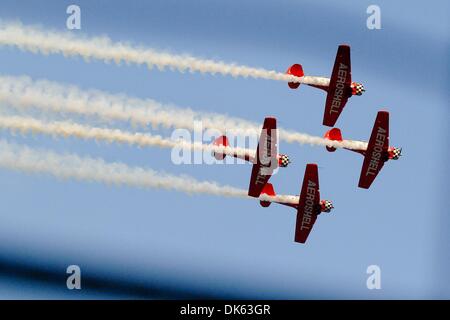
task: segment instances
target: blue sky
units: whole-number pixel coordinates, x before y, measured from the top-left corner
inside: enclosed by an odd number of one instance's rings
[[[281,143],[281,151],[290,155],[294,163],[271,179],[278,193],[296,194],[299,190],[305,163],[318,162],[322,197],[333,200],[336,208],[331,215],[320,216],[306,246],[293,243],[295,211],[280,205],[262,209],[256,201],[208,196],[191,196],[174,192],[111,187],[98,184],[59,180],[45,175],[30,175],[0,170],[0,264],[12,267],[22,265],[27,270],[47,270],[58,275],[55,281],[32,281],[11,271],[0,275],[0,298],[86,298],[135,297],[133,293],[83,288],[79,293],[65,290],[65,268],[71,264],[80,265],[83,275],[144,286],[217,297],[284,298],[449,298],[448,277],[449,260],[447,163],[448,113],[448,16],[449,2],[439,1],[432,6],[423,3],[405,4],[389,1],[357,1],[342,3],[331,1],[168,1],[76,1],[82,11],[82,30],[73,32],[88,35],[107,35],[114,40],[124,40],[154,48],[282,71],[294,63],[302,63],[306,74],[324,76],[330,75],[338,43],[349,43],[352,48],[352,70],[354,80],[366,84],[366,95],[351,98],[338,122],[345,139],[368,139],[377,111],[383,108],[391,112],[391,144],[403,147],[404,158],[387,163],[369,191],[356,188],[363,157],[344,150],[328,153],[324,148]],[[290,91],[286,84],[270,81],[173,72],[148,71],[145,67],[116,65],[59,56],[43,56],[0,47],[0,74],[23,75],[129,95],[200,110],[224,113],[258,122],[268,115],[277,116],[279,126],[320,136],[327,130],[321,124],[325,94],[307,86]],[[33,146],[98,157],[173,173],[186,173],[203,180],[212,180],[242,188],[247,188],[250,166],[177,166],[170,163],[170,150],[146,149],[66,139],[14,136],[2,131],[2,138]],[[72,1],[47,1],[43,3],[4,0],[0,5],[1,18],[65,31],[66,8]],[[381,7],[382,30],[366,29],[366,9],[372,3]],[[379,265],[382,272],[382,290],[368,290],[366,268],[373,264]]]

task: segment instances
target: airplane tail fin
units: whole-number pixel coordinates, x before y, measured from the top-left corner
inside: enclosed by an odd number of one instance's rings
[[[304,76],[304,72],[301,64],[295,64],[288,68],[288,69],[286,72],[287,74],[292,75],[298,77],[302,77]],[[300,85],[300,83],[298,82],[289,82],[288,85],[291,89],[297,89]]]
[[[213,143],[213,145],[218,146],[222,146],[227,147],[229,146],[229,142],[227,137],[225,136],[219,136]],[[223,160],[226,156],[226,154],[213,152],[213,156],[218,160]]]
[[[341,130],[338,128],[334,128],[327,131],[324,136],[325,139],[333,141],[343,141]],[[333,152],[336,151],[336,148],[330,146],[326,146],[326,148],[329,152]]]
[[[275,196],[276,194],[272,184],[271,183],[267,183],[264,187],[261,193],[262,195],[264,194],[268,196]],[[269,201],[260,201],[260,205],[263,207],[269,207],[271,204],[271,202]]]

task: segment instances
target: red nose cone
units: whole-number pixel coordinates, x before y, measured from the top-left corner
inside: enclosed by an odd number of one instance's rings
[[[225,136],[220,136],[222,137],[218,137],[213,143],[213,145],[218,146],[223,146],[228,147],[229,145],[228,138]],[[223,160],[226,156],[225,154],[213,152],[213,156],[218,160]]]
[[[303,69],[301,65],[299,64],[294,64],[287,70],[287,74],[299,77],[303,77],[304,75]],[[298,82],[289,82],[288,84],[291,89],[297,89],[300,85],[300,83]]]

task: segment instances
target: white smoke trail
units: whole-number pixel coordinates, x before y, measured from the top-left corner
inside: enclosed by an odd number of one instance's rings
[[[81,157],[71,154],[58,154],[53,152],[31,148],[9,143],[4,140],[0,140],[0,167],[7,169],[32,173],[43,173],[52,175],[58,178],[67,179],[69,178],[82,181],[89,181],[116,185],[120,185],[143,188],[152,188],[172,190],[178,191],[190,194],[207,194],[221,196],[247,198],[247,191],[229,186],[223,186],[211,181],[199,181],[189,176],[176,176],[165,173],[155,171],[147,168],[135,167],[130,167],[125,164],[116,162],[110,163],[106,162],[102,159],[97,159],[86,157]]]
[[[93,90],[83,91],[74,86],[67,86],[44,80],[33,81],[30,77],[18,77],[0,76],[0,101],[15,108],[26,109],[33,107],[46,111],[65,113],[71,113],[86,116],[94,116],[103,121],[109,122],[114,121],[126,121],[143,126],[162,126],[166,128],[179,128],[194,130],[196,122],[200,122],[204,128],[216,129],[224,132],[246,136],[258,134],[261,127],[259,124],[242,119],[214,113],[197,112],[190,109],[184,109],[169,105],[163,105],[153,100],[132,98],[125,95],[115,95]],[[290,143],[295,143],[328,146],[339,148],[362,149],[367,148],[367,143],[356,141],[330,141],[326,139],[280,128],[279,133],[280,139]]]
[[[278,202],[292,204],[299,204],[299,196],[287,195],[278,195],[270,196],[266,194],[261,194],[261,195],[258,200],[274,202]]]
[[[47,173],[59,178],[72,178],[78,180],[82,180],[98,182],[109,184],[124,185],[145,188],[159,188],[179,191],[187,193],[199,193],[235,197],[246,197],[248,192],[229,186],[221,186],[214,182],[200,181],[188,176],[176,176],[138,167],[130,167],[122,163],[108,163],[101,159],[85,158],[70,154],[62,155],[51,152],[11,144],[3,140],[0,140],[0,167],[33,173]]]
[[[221,153],[232,156],[237,155],[241,157],[254,157],[257,151],[248,149],[227,147],[205,144],[198,142],[190,142],[182,140],[173,140],[164,138],[158,135],[128,132],[117,129],[99,128],[68,122],[43,122],[37,119],[13,116],[8,117],[0,116],[0,129],[6,129],[23,133],[36,133],[49,135],[66,137],[71,136],[83,139],[93,139],[108,142],[122,143],[144,147],[177,148],[185,150],[202,151]]]
[[[153,49],[140,47],[120,42],[115,43],[107,37],[97,37],[91,38],[76,36],[72,33],[46,30],[38,26],[26,26],[17,21],[16,23],[0,23],[0,45],[14,46],[34,53],[51,54],[62,54],[66,56],[80,56],[87,60],[92,58],[108,62],[113,61],[118,64],[122,62],[147,65],[150,69],[155,66],[161,70],[167,67],[173,70],[227,75],[235,77],[248,77],[289,82],[300,82],[309,84],[324,85],[324,78],[308,77],[298,77],[260,68],[254,68],[236,64],[197,58],[187,55],[176,55],[168,53],[159,52]]]
[[[71,113],[86,116],[94,116],[105,122],[124,121],[145,127],[149,126],[156,127],[161,126],[165,128],[182,128],[194,130],[194,122],[201,122],[204,128],[212,128],[224,131],[230,128],[245,134],[247,130],[258,129],[259,125],[251,122],[218,114],[203,112],[196,112],[188,108],[179,108],[169,105],[164,105],[153,100],[132,98],[122,94],[110,94],[95,90],[84,91],[74,86],[67,86],[45,80],[34,81],[26,76],[18,77],[0,76],[0,101],[13,107],[25,109],[35,107],[45,111],[64,113]]]

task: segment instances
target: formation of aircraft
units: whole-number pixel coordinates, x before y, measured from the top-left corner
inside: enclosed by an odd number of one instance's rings
[[[295,242],[305,243],[318,215],[323,212],[330,212],[333,208],[332,202],[328,200],[321,200],[319,188],[318,168],[317,164],[307,164],[304,176],[300,197],[283,195],[277,198],[272,184],[268,182],[272,175],[275,169],[287,167],[290,162],[288,155],[278,153],[278,147],[276,118],[272,117],[266,117],[264,121],[256,151],[252,154],[248,153],[244,154],[235,153],[229,154],[214,152],[213,154],[216,159],[222,160],[228,155],[248,161],[253,164],[248,191],[248,195],[259,199],[262,207],[269,207],[272,202],[295,208],[297,211],[297,220],[295,236]],[[221,136],[214,140],[213,144],[217,146],[229,147],[229,139],[225,136]]]
[[[256,151],[244,155],[236,153],[213,153],[217,160],[222,160],[228,155],[248,161],[253,165],[251,173],[248,191],[249,196],[258,198],[262,207],[269,207],[273,202],[296,209],[297,215],[294,242],[305,243],[320,213],[329,213],[334,208],[331,200],[320,200],[318,165],[313,163],[306,165],[303,181],[299,196],[283,195],[276,195],[273,185],[269,181],[275,170],[281,167],[287,167],[290,162],[288,155],[278,153],[278,134],[276,121],[275,117],[266,117],[264,122]],[[361,95],[365,90],[361,83],[353,82],[351,76],[350,49],[349,45],[339,45],[332,73],[330,78],[305,76],[301,64],[294,64],[288,69],[287,73],[301,78],[301,82],[288,82],[290,89],[296,89],[303,83],[327,91],[323,121],[323,125],[333,127],[350,97],[354,95]],[[384,165],[386,161],[400,159],[402,148],[393,147],[389,145],[389,113],[385,111],[379,111],[376,118],[369,141],[343,140],[340,128],[332,128],[325,133],[324,138],[331,141],[348,142],[344,145],[360,146],[345,149],[358,153],[364,156],[358,187],[368,190]],[[221,136],[214,141],[213,145],[228,147],[229,143],[227,136]],[[325,148],[330,152],[336,151],[335,147],[331,144]]]

